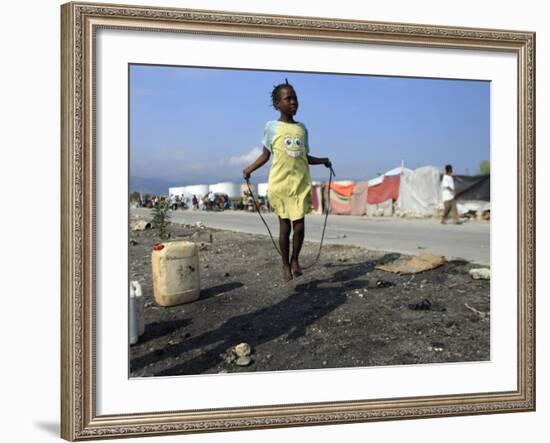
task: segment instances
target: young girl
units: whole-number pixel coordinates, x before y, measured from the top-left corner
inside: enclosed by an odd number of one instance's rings
[[[278,216],[280,229],[279,242],[283,265],[283,280],[286,282],[303,274],[299,262],[299,255],[304,239],[305,229],[304,216],[311,211],[311,178],[308,164],[324,164],[328,169],[331,165],[329,158],[318,158],[309,155],[308,134],[306,127],[301,123],[293,120],[298,108],[298,98],[292,85],[285,79],[285,83],[275,86],[272,92],[272,103],[274,108],[280,112],[280,118],[276,121],[269,121],[265,127],[263,139],[263,152],[252,164],[243,170],[244,179],[248,179],[252,173],[266,163],[273,153],[273,159],[268,182],[268,196],[271,207]],[[292,244],[292,254],[289,259],[289,245],[291,226],[293,231]]]

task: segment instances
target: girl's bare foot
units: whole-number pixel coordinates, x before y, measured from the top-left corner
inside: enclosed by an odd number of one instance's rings
[[[302,269],[297,261],[293,261],[291,264],[291,268],[293,276],[296,277],[300,276],[303,274],[303,270]]]
[[[291,268],[286,266],[283,266],[283,280],[285,283],[291,280],[292,280],[293,276],[292,275]]]

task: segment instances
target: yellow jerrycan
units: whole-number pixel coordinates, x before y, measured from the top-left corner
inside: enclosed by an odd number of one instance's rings
[[[192,302],[198,299],[200,294],[199,262],[198,253],[198,248],[195,243],[186,241],[176,241],[163,243],[153,246],[152,257],[152,268],[154,297],[157,304],[161,306],[172,306]]]

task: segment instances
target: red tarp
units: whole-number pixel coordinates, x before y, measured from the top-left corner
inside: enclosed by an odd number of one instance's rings
[[[351,198],[347,197],[342,197],[335,193],[331,192],[330,199],[330,213],[335,214],[350,215],[352,207],[351,204]]]
[[[344,185],[336,183],[331,183],[331,193],[335,192],[341,196],[350,197],[352,196],[355,185],[354,183],[348,185]]]
[[[362,215],[366,214],[367,197],[368,187],[368,182],[360,182],[356,184],[352,194],[351,203],[351,215]]]
[[[330,214],[343,214],[347,215],[351,214],[351,198],[355,184],[354,182],[349,182],[332,183],[330,187]],[[328,191],[328,186],[326,186],[324,194],[325,202]]]
[[[394,176],[385,176],[383,181],[379,184],[372,186],[368,186],[367,202],[370,204],[376,204],[381,203],[389,199],[394,200],[398,199],[399,194],[400,178],[399,174]]]

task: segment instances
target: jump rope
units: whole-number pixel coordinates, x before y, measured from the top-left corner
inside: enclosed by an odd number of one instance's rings
[[[302,269],[308,269],[312,267],[318,260],[321,254],[322,247],[325,233],[326,226],[330,208],[330,194],[331,190],[332,180],[335,175],[332,166],[328,169],[330,169],[328,192],[327,199],[328,203],[325,209],[325,216],[319,249],[317,255],[311,264],[307,266],[303,266]],[[253,200],[254,206],[257,212],[265,226],[266,227],[274,247],[280,256],[282,256],[281,252],[276,243],[269,227],[262,215],[260,211],[259,206],[254,195],[250,186],[249,178],[245,178],[249,193]]]

